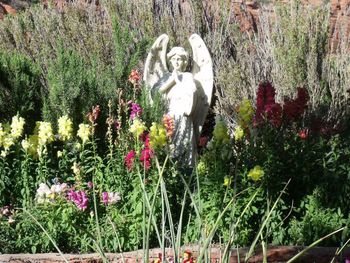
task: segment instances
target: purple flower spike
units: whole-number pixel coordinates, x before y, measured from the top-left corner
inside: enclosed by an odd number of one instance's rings
[[[137,117],[140,117],[142,113],[143,110],[142,109],[140,105],[136,103],[131,103],[130,108],[131,109],[130,118],[132,120]]]
[[[74,202],[78,209],[83,211],[87,208],[88,204],[88,198],[85,192],[81,190],[79,191],[70,190],[68,193],[68,199]]]
[[[108,192],[102,192],[102,201],[106,206],[108,203],[108,201],[109,197]]]

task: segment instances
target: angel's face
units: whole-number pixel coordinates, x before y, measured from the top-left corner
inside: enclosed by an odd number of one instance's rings
[[[174,70],[180,71],[181,72],[185,70],[186,68],[187,62],[184,58],[177,54],[175,54],[175,55],[171,57],[170,62]]]

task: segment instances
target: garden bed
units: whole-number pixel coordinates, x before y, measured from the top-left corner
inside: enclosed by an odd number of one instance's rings
[[[43,254],[8,254],[0,255],[0,262],[5,263],[9,262],[14,263],[26,262],[27,263],[40,263],[65,262],[60,255],[56,253],[45,253]],[[317,247],[309,250],[295,262],[304,263],[316,262],[319,263],[330,263],[336,252],[337,248],[333,247]],[[272,247],[267,251],[268,262],[279,263],[286,262],[306,247],[299,246],[278,246]],[[110,262],[119,262],[132,263],[142,261],[143,253],[142,249],[137,251],[127,252],[122,254],[110,253],[106,253],[106,256]],[[64,254],[64,257],[70,262],[96,263],[103,262],[99,254],[94,253],[92,254]],[[214,247],[207,251],[210,253],[211,262],[220,262],[221,255],[222,251],[217,247]],[[150,262],[152,262],[158,258],[159,253],[163,253],[161,249],[151,249],[149,252]],[[345,249],[341,256],[336,257],[335,262],[345,262],[345,258],[350,257],[350,249]],[[247,262],[263,262],[263,256],[262,251],[257,251],[255,255]],[[198,256],[196,247],[183,247],[184,251],[192,250],[194,259]],[[237,256],[237,252],[233,250],[230,261],[232,263],[239,262]],[[247,251],[248,250],[244,248],[239,250],[241,260],[240,262],[244,262],[244,256]],[[169,247],[166,251],[166,258],[168,259],[173,256],[173,251]]]

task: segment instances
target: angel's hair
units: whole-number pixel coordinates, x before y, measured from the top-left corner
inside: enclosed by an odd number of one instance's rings
[[[170,59],[175,55],[178,55],[183,58],[184,58],[184,60],[188,61],[189,57],[188,52],[187,53],[183,47],[173,47],[169,52],[168,54],[167,52],[167,57],[168,61]]]

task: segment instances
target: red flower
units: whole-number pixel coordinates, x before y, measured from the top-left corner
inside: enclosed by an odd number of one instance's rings
[[[309,97],[309,92],[308,94],[307,89],[303,88],[298,88],[298,93],[297,100],[298,100],[300,104],[302,104],[306,106],[307,101],[308,103]]]
[[[134,160],[136,155],[136,152],[133,150],[132,150],[126,155],[124,160],[127,167],[128,171],[131,171],[133,167]]]
[[[158,253],[158,258],[157,258],[153,261],[151,262],[156,263],[162,263],[162,253]]]
[[[141,78],[139,72],[136,70],[131,70],[131,72],[128,78],[129,82],[130,82],[134,85],[138,84],[138,82],[139,82]]]
[[[101,110],[99,105],[94,106],[96,107],[92,107],[92,111],[87,114],[87,117],[89,121],[93,124],[95,123],[100,114]]]
[[[272,125],[276,127],[277,127],[281,126],[282,120],[282,108],[280,104],[276,103],[268,105],[266,105],[265,110],[265,111],[267,118]]]
[[[150,168],[151,164],[151,159],[153,156],[153,152],[149,147],[145,147],[141,152],[140,161],[144,166],[147,171]]]
[[[282,110],[281,106],[277,103],[275,101],[275,90],[273,86],[272,86],[270,82],[266,82],[264,83],[260,83],[258,88],[257,97],[257,101],[256,105],[257,105],[256,113],[254,119],[254,121],[255,125],[259,124],[265,119],[269,120],[274,126],[279,126],[281,123],[281,114]]]
[[[208,141],[208,137],[206,136],[202,136],[199,138],[199,142],[198,146],[203,148],[206,147]]]
[[[167,136],[171,138],[173,134],[174,130],[174,118],[172,116],[168,115],[164,115],[163,118],[163,124],[165,127],[167,132]]]
[[[266,82],[264,83],[260,83],[258,88],[257,97],[257,110],[262,110],[264,109],[266,105],[274,104],[275,102],[275,90],[273,86],[272,86],[270,82]]]
[[[308,93],[306,89],[304,88],[298,88],[298,92],[297,97],[295,100],[286,100],[284,101],[283,112],[284,115],[288,121],[295,121],[303,115],[305,110],[307,107],[307,103],[309,99]]]
[[[301,130],[298,134],[299,137],[304,140],[307,139],[308,135],[308,130],[306,129],[302,129],[304,130]]]
[[[193,259],[191,251],[187,250],[184,252],[183,258],[183,262],[181,263],[193,263],[194,261],[194,259]]]
[[[143,143],[144,141],[144,144],[146,148],[150,146],[149,144],[150,138],[149,133],[146,131],[144,131],[139,137],[139,138]]]

